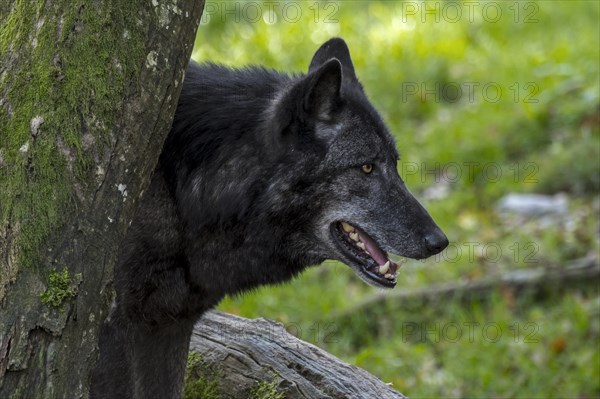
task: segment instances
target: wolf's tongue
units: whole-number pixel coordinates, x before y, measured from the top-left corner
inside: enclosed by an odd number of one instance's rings
[[[388,257],[386,253],[379,248],[372,239],[365,234],[365,233],[358,229],[356,229],[358,233],[360,240],[365,244],[365,248],[369,253],[374,260],[380,265],[384,265],[388,261]]]

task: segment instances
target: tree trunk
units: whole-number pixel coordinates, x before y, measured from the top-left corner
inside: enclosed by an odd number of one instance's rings
[[[169,130],[202,11],[203,0],[44,0],[1,0],[0,12],[0,398],[87,398],[90,372],[96,360],[98,330],[107,313],[113,296],[112,281],[118,246],[131,220],[137,202],[155,166],[163,141]]]
[[[324,351],[295,337],[287,332],[281,324],[264,319],[250,320],[224,313],[211,311],[204,315],[195,327],[190,344],[190,352],[199,354],[196,370],[192,354],[188,363],[188,370],[186,391],[197,393],[203,391],[205,397],[231,398],[264,397],[285,397],[286,399],[349,398],[357,399],[361,398],[400,399],[405,397],[377,378],[357,367],[345,363]],[[263,394],[258,396],[257,391]],[[278,396],[275,391],[283,396]]]

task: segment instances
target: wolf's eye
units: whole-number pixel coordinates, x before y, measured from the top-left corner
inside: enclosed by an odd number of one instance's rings
[[[364,173],[369,174],[371,173],[373,169],[373,165],[371,164],[372,163],[362,164],[361,168]]]

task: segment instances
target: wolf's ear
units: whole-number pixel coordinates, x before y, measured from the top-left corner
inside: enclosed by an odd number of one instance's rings
[[[336,105],[340,100],[340,92],[342,81],[342,66],[336,57],[329,60],[312,72],[306,78],[307,85],[303,99],[303,107],[305,112],[322,120],[329,120]]]
[[[332,38],[323,44],[316,52],[311,61],[309,68],[309,73],[310,73],[316,70],[330,59],[335,58],[341,63],[345,79],[357,81],[353,64],[351,58],[349,49],[344,40],[340,38]]]

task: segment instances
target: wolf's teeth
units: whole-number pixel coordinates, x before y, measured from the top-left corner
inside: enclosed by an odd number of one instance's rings
[[[350,238],[355,241],[359,241],[358,233],[354,232],[353,232],[349,234]]]
[[[379,268],[379,272],[380,274],[385,275],[389,269],[390,265],[390,261],[388,260],[385,264],[380,266]]]
[[[393,279],[395,276],[392,274],[388,273],[387,275],[386,273],[384,277],[388,279]]]
[[[356,244],[356,246],[363,250],[365,250],[365,244],[362,242],[358,241]]]
[[[343,230],[347,233],[351,233],[355,231],[354,227],[345,222],[342,222],[342,226]]]

